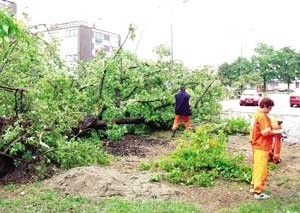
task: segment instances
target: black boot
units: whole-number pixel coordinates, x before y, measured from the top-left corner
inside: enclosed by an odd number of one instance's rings
[[[170,137],[175,137],[176,132],[176,128],[175,130],[172,130],[172,136]]]

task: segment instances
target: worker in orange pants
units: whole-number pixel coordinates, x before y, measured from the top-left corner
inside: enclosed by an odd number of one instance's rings
[[[267,199],[271,196],[264,193],[266,184],[268,172],[268,162],[270,150],[272,150],[274,136],[282,134],[282,129],[273,129],[271,120],[268,115],[274,105],[273,100],[265,96],[260,102],[260,108],[255,112],[251,126],[250,141],[252,146],[253,154],[253,161],[252,182],[251,180],[252,185],[250,191],[254,193],[254,199]]]
[[[181,121],[183,120],[184,121],[185,129],[190,131],[191,127],[190,117],[192,114],[190,99],[190,94],[187,93],[185,89],[185,86],[181,85],[183,86],[180,86],[180,90],[175,94],[175,116],[172,129],[172,137],[175,137],[175,134],[178,128]]]

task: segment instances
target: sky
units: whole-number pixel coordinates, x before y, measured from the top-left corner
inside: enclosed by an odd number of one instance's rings
[[[125,48],[134,52],[142,59],[155,59],[154,48],[161,44],[170,45],[173,37],[173,55],[174,59],[182,61],[186,66],[195,67],[203,65],[210,65],[217,66],[226,62],[231,63],[240,56],[250,58],[254,53],[254,49],[260,41],[279,49],[287,46],[298,51],[300,50],[300,29],[299,25],[300,15],[300,0],[294,0],[83,0],[15,0],[18,8],[18,17],[21,18],[21,12],[27,13],[30,19],[28,24],[53,24],[80,20],[95,24],[98,28],[120,34],[122,40],[126,36],[130,23],[136,27],[136,39],[126,43]]]

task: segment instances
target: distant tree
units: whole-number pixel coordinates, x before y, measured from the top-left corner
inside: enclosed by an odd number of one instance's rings
[[[277,77],[276,69],[276,65],[274,62],[275,55],[275,51],[273,47],[268,45],[264,43],[259,43],[255,49],[255,53],[256,53],[255,57],[259,65],[259,75],[261,76],[263,83],[263,90],[266,91],[267,87],[267,83],[271,80]]]
[[[218,76],[220,79],[223,85],[238,88],[241,90],[248,86],[252,87],[256,85],[257,84],[258,74],[254,72],[253,66],[251,62],[247,59],[238,57],[240,58],[236,59],[232,64],[225,63],[220,66],[218,70]]]
[[[163,58],[168,57],[168,59],[171,55],[171,50],[167,45],[161,44],[156,47],[155,48],[153,51],[154,52],[158,55],[160,60],[165,59]]]
[[[233,82],[234,82],[235,78],[232,74],[230,64],[229,65],[226,61],[226,63],[224,63],[220,66],[219,66],[217,74],[223,85],[228,86],[232,86]]]
[[[290,48],[291,47],[285,47],[277,51],[274,59],[274,63],[276,64],[278,78],[284,82],[288,84],[288,89],[290,88],[290,84],[297,78],[297,74],[300,69],[299,54],[295,50]]]

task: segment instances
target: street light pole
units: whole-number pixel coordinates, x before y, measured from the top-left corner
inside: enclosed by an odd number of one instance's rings
[[[174,67],[174,55],[173,40],[173,25],[172,22],[170,27],[171,27],[170,31],[171,29],[171,70],[173,73]]]
[[[173,17],[173,6],[171,9],[171,17],[170,32],[171,36],[170,40],[171,52],[171,69],[172,73],[174,69],[174,48],[173,43],[174,45],[173,38],[173,25],[172,21]],[[185,0],[181,1],[181,4],[184,4],[188,2],[190,0]]]

